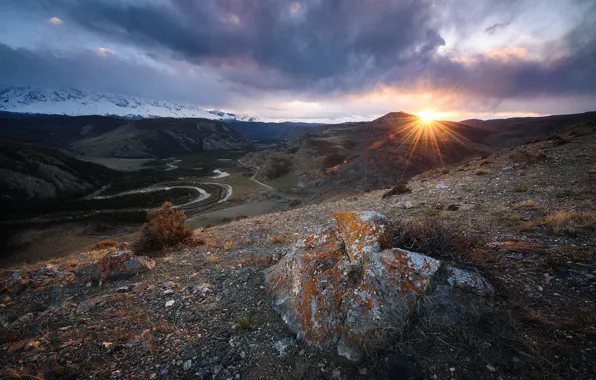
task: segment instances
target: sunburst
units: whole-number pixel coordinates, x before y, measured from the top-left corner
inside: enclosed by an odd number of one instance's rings
[[[430,123],[436,120],[438,120],[440,115],[436,112],[432,110],[425,110],[418,113],[418,115],[424,123]]]
[[[438,162],[440,166],[444,166],[442,148],[444,144],[456,143],[465,146],[468,142],[458,132],[459,126],[455,123],[444,121],[440,121],[441,113],[427,109],[416,114],[401,117],[396,120],[396,125],[394,130],[390,132],[385,140],[379,140],[372,144],[371,148],[374,149],[381,146],[388,140],[399,139],[400,145],[408,148],[408,163],[416,152],[420,153],[425,152],[433,156]]]

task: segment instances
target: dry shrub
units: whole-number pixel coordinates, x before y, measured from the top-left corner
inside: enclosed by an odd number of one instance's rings
[[[418,252],[424,253],[431,256],[440,257],[452,258],[458,261],[467,261],[469,254],[474,248],[476,244],[472,238],[467,233],[451,222],[435,218],[425,218],[423,219],[411,219],[403,221],[397,221],[392,224],[393,231],[392,246]]]
[[[283,236],[279,235],[275,234],[277,235],[271,235],[269,238],[270,242],[274,244],[281,244],[285,242],[285,240]]]
[[[396,195],[402,194],[411,193],[411,189],[407,187],[407,182],[400,182],[382,195],[383,199]]]
[[[207,263],[215,265],[221,263],[221,259],[216,255],[213,254],[206,256],[206,261]]]
[[[236,319],[235,326],[243,330],[251,331],[256,329],[257,327],[257,322],[255,317],[253,314],[249,314],[240,317]]]
[[[172,203],[165,202],[159,209],[149,212],[147,217],[148,221],[144,226],[140,238],[135,243],[133,249],[137,252],[155,251],[180,244],[186,243],[190,241],[193,235],[192,230],[184,226],[186,218],[183,210],[177,210],[173,208]]]
[[[103,249],[114,247],[118,245],[118,242],[113,241],[109,240],[103,240],[105,241],[101,241],[94,244],[89,248],[92,250],[105,250]]]

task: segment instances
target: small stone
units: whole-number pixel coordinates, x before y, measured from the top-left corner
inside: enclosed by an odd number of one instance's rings
[[[152,373],[151,375],[150,373],[150,379],[154,379],[158,376],[157,375],[156,373]]]
[[[124,293],[129,291],[129,287],[127,286],[124,286],[120,287],[116,290],[120,293]]]
[[[515,363],[520,363],[521,361],[518,357],[514,356],[513,355],[512,362]]]
[[[174,300],[170,300],[166,302],[165,306],[168,307],[172,307],[175,303],[175,301]]]
[[[160,371],[160,376],[164,376],[168,375],[169,371],[167,367],[166,368],[162,368]]]
[[[360,375],[366,375],[368,374],[368,370],[365,368],[360,368],[359,371]]]
[[[303,349],[299,351],[299,355],[302,356],[305,354],[305,350]]]
[[[169,281],[165,283],[166,287],[171,288],[176,286],[176,283],[172,282],[173,281]]]
[[[240,351],[240,356],[243,360],[246,356],[246,353],[243,351],[241,353]]]
[[[287,337],[282,339],[281,339],[274,344],[274,347],[279,351],[280,355],[280,357],[285,357],[287,353],[286,351],[295,343],[291,337]]]
[[[168,289],[164,291],[163,294],[166,295],[170,295],[174,293],[174,290],[170,289]]]
[[[340,370],[336,369],[332,371],[332,377],[337,379],[341,377],[341,373]]]
[[[148,288],[148,284],[145,282],[140,282],[136,284],[135,285],[132,290],[134,294],[135,293],[140,293],[147,289]]]
[[[210,379],[211,377],[211,372],[204,368],[200,368],[195,374],[199,380],[203,380]]]
[[[455,370],[455,367],[451,367],[450,370],[451,372],[455,372],[456,368]]]
[[[189,371],[192,366],[192,360],[188,359],[190,360],[185,361],[183,365],[184,372],[185,371]]]
[[[487,368],[489,372],[494,372],[492,373],[496,372],[496,368],[490,364],[487,364],[486,368]]]
[[[543,291],[543,287],[539,285],[536,285],[537,290],[541,292]]]

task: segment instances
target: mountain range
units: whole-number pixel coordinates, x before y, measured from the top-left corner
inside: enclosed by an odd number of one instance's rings
[[[208,110],[192,105],[185,105],[170,101],[155,100],[110,93],[91,93],[72,88],[54,89],[49,89],[27,86],[14,86],[12,87],[0,87],[0,111],[15,113],[57,115],[77,116],[88,115],[113,116],[130,119],[165,117],[178,118],[202,118],[223,121],[258,121],[257,117],[214,110]]]

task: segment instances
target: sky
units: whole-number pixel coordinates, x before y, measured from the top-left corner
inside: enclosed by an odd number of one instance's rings
[[[331,121],[349,117],[371,119],[393,111],[416,113],[429,109],[450,120],[576,113],[596,110],[596,1],[588,0],[195,0],[3,0],[0,9],[0,85],[28,85],[51,88],[71,87],[94,92],[110,92],[195,105],[278,120]]]

